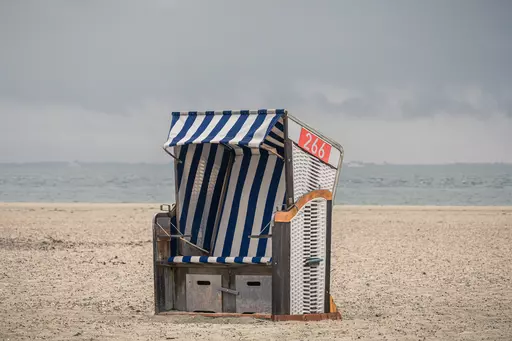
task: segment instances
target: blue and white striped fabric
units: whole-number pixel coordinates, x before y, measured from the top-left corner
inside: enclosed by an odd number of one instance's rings
[[[232,264],[270,264],[272,260],[271,257],[219,257],[197,256],[177,256],[168,258],[168,262],[173,263],[199,263]]]
[[[171,241],[171,255],[170,262],[215,263],[233,263],[250,264],[271,262],[271,239],[259,238],[250,239],[249,235],[271,234],[270,222],[276,209],[284,204],[285,199],[284,152],[284,131],[283,120],[284,110],[260,110],[256,111],[192,112],[174,112],[165,148],[174,148],[174,155],[183,162],[177,163],[176,184],[178,190],[177,205],[177,224],[182,234],[191,235],[190,242],[210,252],[211,257],[177,256],[177,245],[176,240]]]
[[[228,167],[231,152],[224,146],[216,144],[200,144],[175,147],[175,153],[182,162],[177,165],[178,206],[177,211],[180,233],[192,236],[190,242],[206,250],[210,250],[213,234],[221,200],[222,191]]]
[[[168,136],[168,140],[163,147],[169,147],[181,145],[209,143],[216,144],[220,143],[230,145],[245,146],[253,148],[258,148],[264,144],[266,148],[271,148],[275,149],[282,148],[284,140],[282,120],[278,123],[284,113],[282,109],[272,110],[263,109],[255,111],[243,110],[239,111],[173,112],[170,130]],[[268,143],[266,143],[267,136],[269,136]]]
[[[271,130],[265,138],[261,146],[261,148],[272,151],[276,152],[280,156],[284,157],[284,129],[283,118],[281,117],[272,128]]]
[[[227,191],[213,250],[213,256],[222,257],[271,257],[271,239],[261,238],[249,238],[250,235],[265,234],[271,234],[270,222],[277,207],[281,208],[285,201],[285,182],[284,161],[275,155],[261,149],[244,148],[235,149],[236,154],[228,181]]]

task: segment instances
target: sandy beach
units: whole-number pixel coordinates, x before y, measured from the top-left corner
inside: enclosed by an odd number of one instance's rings
[[[339,206],[335,208],[333,232],[332,293],[343,316],[343,321],[276,323],[252,319],[214,319],[198,317],[162,317],[153,315],[152,245],[150,223],[153,214],[158,211],[158,205],[112,204],[24,204],[0,204],[0,340],[227,340],[306,340],[310,339],[331,340],[512,340],[512,207],[365,207]]]

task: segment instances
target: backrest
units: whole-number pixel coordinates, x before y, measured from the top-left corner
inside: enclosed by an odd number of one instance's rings
[[[269,224],[277,207],[281,208],[285,201],[285,184],[284,161],[279,157],[262,149],[241,147],[235,149],[235,156],[229,177],[227,190],[213,249],[213,256],[222,257],[246,256],[255,257],[271,256],[271,238],[249,238],[250,235],[257,235],[265,228],[264,234],[271,234],[271,228]]]
[[[190,242],[206,250],[210,250],[214,230],[221,202],[222,190],[229,164],[230,152],[224,145],[204,143],[206,144],[192,144],[180,146],[176,146],[174,150],[175,154],[182,162],[177,164],[176,183],[178,187],[177,208],[177,216],[180,232],[187,235],[191,235]]]

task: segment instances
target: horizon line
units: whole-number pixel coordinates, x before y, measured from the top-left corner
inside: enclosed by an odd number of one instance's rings
[[[342,168],[356,165],[367,166],[435,166],[458,165],[512,165],[512,162],[495,161],[483,162],[448,162],[426,163],[394,163],[390,162],[352,161],[347,161],[342,163]],[[136,165],[167,165],[174,160],[169,160],[169,162],[153,162],[135,161],[131,162],[127,161],[83,161],[75,160],[73,161],[24,161],[12,162],[14,161],[6,162],[0,161],[0,165],[26,165],[49,164],[82,164],[86,165],[103,164]],[[356,169],[357,167],[351,167]]]

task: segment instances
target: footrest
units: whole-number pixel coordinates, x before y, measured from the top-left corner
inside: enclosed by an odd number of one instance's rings
[[[269,257],[219,257],[197,256],[173,256],[168,259],[168,263],[200,263],[223,264],[271,264],[273,258]]]

